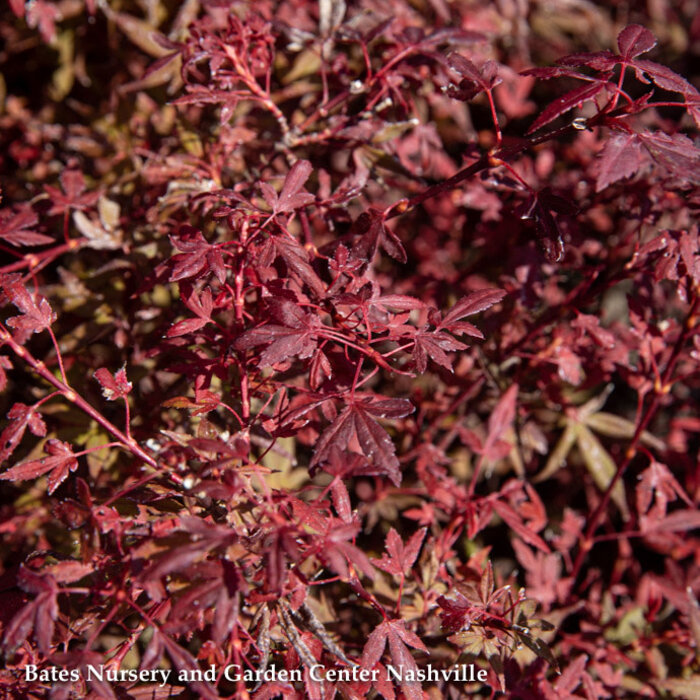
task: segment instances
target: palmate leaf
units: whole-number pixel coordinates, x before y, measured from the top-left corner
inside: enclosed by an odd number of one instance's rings
[[[576,410],[577,418],[565,418],[563,422],[565,429],[541,472],[532,479],[536,483],[549,478],[565,465],[567,456],[572,447],[577,443],[578,435],[576,426],[581,423],[600,434],[609,437],[631,439],[636,431],[636,427],[634,423],[620,416],[601,411],[612,389],[611,384],[600,395],[594,397]],[[661,452],[665,449],[665,444],[645,429],[641,434],[641,442]],[[602,345],[610,338],[604,336]]]
[[[178,546],[166,549],[157,557],[149,558],[152,553],[147,547],[142,557],[149,563],[140,574],[140,578],[144,587],[154,600],[159,600],[163,594],[161,578],[187,569],[200,560],[205,558],[219,548],[230,545],[236,538],[235,532],[227,528],[212,523],[202,522],[193,517],[181,516],[174,528],[189,535],[189,541],[178,537]],[[137,558],[141,558],[143,552],[136,550],[134,554]]]
[[[571,109],[581,102],[594,99],[606,86],[612,94],[617,91],[617,86],[609,81],[612,71],[617,67],[624,72],[628,68],[632,69],[640,82],[648,84],[650,81],[662,89],[680,93],[685,101],[678,106],[684,106],[700,127],[700,94],[697,89],[682,77],[665,66],[638,57],[652,49],[657,43],[655,36],[648,30],[640,25],[629,25],[618,34],[618,54],[608,51],[572,54],[558,60],[559,67],[530,69],[521,73],[545,79],[563,76],[586,80],[588,84],[579,87],[559,98],[546,107],[530,128],[528,134],[535,131]],[[575,70],[581,67],[587,67],[600,72],[600,76],[592,78]]]
[[[446,93],[451,97],[465,101],[470,100],[483,91],[490,91],[503,81],[498,75],[498,64],[492,60],[488,60],[479,68],[463,56],[457,53],[453,53],[448,56],[448,64],[453,71],[461,76],[460,84],[456,87],[451,85],[447,87]]]
[[[268,324],[246,331],[234,341],[234,347],[238,350],[245,350],[267,344],[266,348],[260,355],[258,364],[262,367],[271,366],[295,356],[301,359],[309,358],[316,351],[318,334],[321,328],[321,323],[317,316],[307,313],[286,299],[271,299],[268,303],[269,314],[281,323]]]
[[[422,528],[412,535],[405,546],[401,537],[394,528],[391,528],[386,538],[385,545],[386,552],[383,554],[381,559],[374,559],[373,562],[377,567],[393,575],[403,575],[408,574],[416,560],[427,530],[426,528]]]
[[[375,402],[364,400],[352,400],[349,404],[319,438],[310,466],[310,470],[320,462],[328,459],[333,447],[340,449],[348,449],[352,439],[356,438],[363,453],[376,468],[376,473],[388,476],[397,487],[401,481],[400,467],[393,442],[387,433],[372,416],[394,418],[405,417],[415,409],[407,399],[386,399]]]
[[[53,493],[66,477],[78,467],[78,463],[70,445],[58,439],[49,439],[45,445],[45,451],[48,456],[40,459],[28,461],[15,466],[0,475],[1,480],[17,481],[33,479],[48,473],[48,494]]]
[[[269,265],[278,257],[282,258],[290,271],[295,275],[313,291],[321,299],[325,294],[325,286],[310,264],[307,251],[295,240],[282,236],[271,236],[265,243],[261,257],[259,262]]]
[[[464,626],[469,626],[472,622],[481,618],[481,609],[474,605],[458,592],[453,594],[453,598],[448,598],[444,596],[439,596],[437,602],[441,609],[440,616],[442,627],[449,632],[455,632],[461,630]]]
[[[429,653],[427,649],[419,637],[408,629],[403,620],[386,620],[375,628],[368,638],[363,650],[362,661],[362,667],[366,669],[373,669],[380,660],[388,643],[392,665],[397,668],[403,667],[404,674],[408,676],[411,671],[416,672],[418,667],[409,647],[417,649],[425,653]],[[407,700],[422,700],[423,696],[420,682],[405,680],[400,684]]]
[[[554,687],[558,697],[574,697],[572,694],[582,682],[582,677],[585,673],[585,669],[588,658],[585,654],[582,654],[566,667]]]
[[[209,243],[204,237],[202,233],[191,226],[186,225],[181,227],[179,237],[170,237],[172,245],[182,253],[171,257],[172,270],[169,281],[178,281],[191,278],[197,278],[212,272],[222,284],[226,277],[226,271],[222,253],[218,247]]]
[[[29,206],[24,206],[15,211],[4,209],[0,214],[0,239],[14,246],[28,246],[43,245],[54,242],[53,238],[37,232],[32,229],[38,222],[38,218],[35,212]]]
[[[121,398],[125,398],[130,392],[132,388],[132,384],[127,379],[125,368],[121,367],[113,376],[106,368],[101,368],[95,371],[94,378],[97,380],[101,387],[103,395],[108,401],[113,401]]]
[[[46,425],[37,410],[32,406],[28,406],[19,402],[14,404],[6,416],[11,421],[4,429],[0,435],[0,462],[5,461],[14,451],[20,442],[27,428],[35,435],[41,437],[46,436]]]
[[[214,305],[211,290],[206,287],[199,295],[195,289],[190,290],[189,295],[183,295],[183,300],[188,309],[196,314],[196,318],[189,318],[178,322],[168,329],[167,337],[175,337],[192,333],[202,328],[210,322]]]
[[[370,579],[374,578],[376,573],[368,556],[358,547],[353,543],[360,529],[360,523],[356,520],[348,522],[331,518],[325,521],[324,526],[327,531],[320,544],[318,555],[322,561],[346,581],[356,576],[356,574],[351,575],[348,562],[352,564],[355,570],[362,572]]]
[[[458,53],[453,53],[448,56],[448,64],[452,69],[463,77],[477,84],[481,90],[489,90],[497,84],[497,65],[492,61],[487,61],[481,69],[477,68],[473,63]]]
[[[451,360],[445,351],[454,351],[467,349],[466,345],[456,340],[447,334],[439,331],[418,331],[413,338],[414,344],[412,358],[418,372],[422,373],[426,371],[427,365],[427,358],[429,357],[435,362],[449,371],[453,373],[453,366]]]
[[[10,654],[25,641],[33,630],[36,641],[40,651],[46,655],[50,654],[55,625],[58,614],[57,594],[58,590],[55,579],[49,574],[41,575],[22,565],[17,580],[20,588],[29,593],[36,594],[35,598],[29,602],[16,613],[3,633],[2,645],[6,652]]]
[[[46,184],[45,189],[52,202],[52,206],[49,210],[49,215],[62,213],[70,209],[79,210],[85,209],[96,204],[100,196],[100,191],[85,193],[86,183],[82,172],[76,168],[72,167],[64,169],[59,178],[62,190]]]
[[[456,633],[450,639],[466,653],[486,657],[499,678],[501,687],[505,688],[503,656],[513,645],[513,641],[520,641],[548,663],[558,672],[558,664],[547,644],[537,634],[542,631],[550,631],[555,628],[548,621],[533,617],[537,605],[532,598],[520,599],[517,604],[517,618],[513,622],[510,615],[497,614],[489,610],[490,605],[497,602],[503,589],[495,590],[492,567],[490,561],[482,574],[479,587],[473,582],[457,582],[458,592],[452,592],[450,599],[442,595],[436,600],[441,609],[440,615],[442,628],[449,633]],[[516,540],[515,544],[529,551]]]
[[[562,570],[561,557],[559,553],[546,553],[542,551],[533,551],[521,539],[512,539],[512,546],[518,561],[524,569],[528,595],[535,599],[539,604],[549,607],[557,601],[557,585],[561,578]],[[528,626],[528,621],[519,621],[523,625]]]
[[[620,54],[623,58],[629,61],[638,56],[651,50],[658,42],[652,32],[640,25],[633,24],[626,27],[620,32],[617,38],[617,42]]]
[[[1,283],[4,292],[12,303],[21,311],[23,315],[8,318],[6,322],[10,327],[16,328],[25,339],[34,333],[38,333],[50,327],[56,319],[56,315],[52,310],[46,298],[38,294],[32,295],[26,289],[19,275],[4,275]]]
[[[666,512],[668,503],[680,497],[691,509],[693,505],[692,501],[670,471],[667,466],[653,459],[649,466],[642,473],[639,478],[639,482],[636,488],[636,504],[638,513],[643,514],[647,513],[652,504],[653,498],[659,511],[663,516]]]
[[[649,157],[636,133],[619,133],[614,135],[606,142],[598,162],[598,173],[596,181],[596,192],[600,192],[611,184],[628,177],[640,171],[644,164],[649,161]]]
[[[278,195],[272,187],[266,183],[259,183],[266,203],[272,208],[274,215],[291,212],[304,206],[311,204],[315,199],[313,195],[303,189],[305,183],[308,179],[313,169],[311,162],[304,160],[297,160],[290,169],[285,179],[282,189]]]
[[[580,453],[588,470],[599,489],[604,492],[608,487],[617,470],[616,463],[594,434],[584,422],[579,422],[572,419],[566,419],[564,433],[553,451],[550,455],[544,468],[534,479],[536,483],[550,477],[566,463],[566,458],[573,446],[577,445]],[[625,519],[629,518],[629,511],[623,483],[618,481],[612,491],[611,498],[618,507]],[[585,415],[580,419],[585,422]]]
[[[422,373],[426,371],[428,356],[439,365],[452,372],[453,368],[452,362],[446,352],[463,350],[468,347],[461,342],[454,339],[444,331],[449,331],[456,335],[465,334],[472,337],[483,338],[483,334],[472,324],[461,320],[465,317],[479,313],[491,307],[505,296],[505,291],[497,289],[486,289],[473,292],[459,300],[437,323],[435,330],[429,330],[427,325],[412,334],[414,345],[412,353],[412,358],[418,372]],[[416,308],[409,303],[397,308]],[[386,302],[391,297],[382,297]]]

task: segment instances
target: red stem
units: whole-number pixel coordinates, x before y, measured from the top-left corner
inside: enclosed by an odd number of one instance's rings
[[[698,298],[697,294],[692,303],[682,330],[675,343],[661,381],[655,388],[655,392],[651,403],[636,427],[634,434],[626,451],[624,460],[618,467],[614,476],[595,510],[588,521],[584,535],[572,569],[572,581],[575,581],[579,574],[587,553],[591,550],[595,543],[593,536],[597,528],[601,517],[605,511],[615,487],[637,454],[639,442],[643,433],[655,415],[661,402],[661,397],[671,389],[671,376],[685,344],[692,334],[697,320],[696,315],[698,308]]]
[[[33,370],[54,387],[68,400],[79,408],[115,437],[119,442],[135,456],[154,468],[158,467],[157,462],[150,456],[136,443],[134,439],[126,435],[100,413],[83,398],[79,395],[64,382],[58,379],[49,371],[44,363],[38,360],[25,348],[16,342],[12,336],[4,327],[0,325],[0,341],[10,346],[14,353],[32,367]]]

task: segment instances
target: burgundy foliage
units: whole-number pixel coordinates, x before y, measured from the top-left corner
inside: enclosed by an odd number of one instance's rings
[[[0,351],[1,431],[0,691],[9,697],[92,698],[463,698],[700,698],[700,508],[699,325],[700,100],[690,59],[700,43],[700,14],[687,3],[581,3],[360,0],[160,3],[104,0],[12,1],[2,11],[0,147]],[[169,684],[88,680],[86,668],[101,663],[115,669],[171,669]],[[300,681],[227,679],[224,668],[300,670]],[[32,681],[23,673],[28,664],[82,670],[78,678]],[[445,671],[471,663],[486,679],[421,678],[426,667]],[[359,678],[336,675],[354,669],[375,673]],[[392,679],[388,667],[403,667],[404,678]],[[215,667],[214,678],[187,673]]]

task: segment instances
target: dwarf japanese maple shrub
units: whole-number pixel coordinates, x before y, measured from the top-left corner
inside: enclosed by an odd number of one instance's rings
[[[0,679],[9,695],[68,697],[406,698],[441,697],[697,697],[700,680],[698,588],[698,393],[700,257],[698,241],[700,94],[691,82],[669,67],[641,9],[617,32],[606,10],[590,5],[602,36],[545,30],[572,19],[542,4],[289,2],[164,4],[12,2],[0,23],[9,47],[1,59],[8,92],[2,124],[0,246],[12,258],[1,267],[0,383],[6,420],[0,437],[3,551],[0,625],[5,666]],[[15,67],[26,52],[35,64],[55,62],[50,84],[37,81],[23,99]],[[126,671],[170,668],[167,691]],[[485,673],[465,682],[453,668],[469,662]],[[86,671],[100,665],[115,671],[108,681]],[[53,680],[52,666],[80,672]]]

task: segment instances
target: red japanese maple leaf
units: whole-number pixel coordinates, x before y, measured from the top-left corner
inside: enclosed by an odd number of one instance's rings
[[[48,493],[51,494],[67,477],[69,472],[75,471],[78,466],[77,460],[72,448],[69,444],[57,439],[49,439],[44,446],[47,457],[28,461],[15,466],[0,475],[0,479],[14,481],[33,479],[48,473]]]
[[[121,367],[113,376],[106,368],[101,368],[95,371],[94,376],[101,386],[103,395],[107,400],[112,401],[126,397],[130,392],[132,388],[132,384],[127,379],[125,368]]]
[[[29,293],[20,280],[19,275],[5,275],[2,280],[2,286],[5,293],[12,303],[21,311],[23,315],[8,318],[6,322],[9,326],[17,329],[24,340],[33,333],[38,333],[50,327],[56,319],[56,315],[52,310],[46,298],[37,294],[33,296]]]
[[[329,487],[335,508],[342,520],[349,523],[352,519],[352,512],[348,490],[343,480],[355,476],[376,474],[377,470],[364,456],[359,454],[340,450],[334,444],[329,451],[328,460],[315,465],[309,470],[312,476],[319,467],[334,477]]]
[[[401,480],[400,468],[393,443],[387,433],[373,417],[400,418],[409,414],[415,409],[407,399],[384,399],[372,402],[366,399],[350,399],[349,404],[319,438],[310,466],[311,468],[328,457],[333,446],[347,450],[352,440],[356,438],[363,453],[377,468],[379,473],[387,475],[398,486]]]
[[[167,337],[175,337],[192,333],[204,327],[207,323],[211,322],[211,316],[214,305],[211,289],[207,288],[199,294],[193,289],[187,294],[182,294],[182,300],[189,310],[195,313],[196,317],[185,319],[174,324],[167,332]]]
[[[294,356],[303,359],[310,357],[316,348],[316,340],[322,325],[317,316],[306,312],[288,300],[272,298],[268,302],[269,314],[281,323],[269,324],[248,330],[235,340],[234,347],[239,350],[245,350],[265,344],[269,346],[260,354],[259,363],[261,367],[270,366]]]
[[[490,91],[502,81],[498,74],[498,64],[492,60],[488,60],[479,68],[463,56],[457,53],[453,53],[448,56],[448,63],[451,69],[462,77],[458,86],[449,86],[445,92],[451,97],[465,101],[470,100],[482,91]]]
[[[406,252],[400,239],[388,226],[385,221],[386,217],[385,213],[371,207],[368,211],[362,213],[354,223],[353,232],[360,235],[351,251],[351,257],[364,261],[372,261],[379,245],[390,256],[404,264],[407,260]]]
[[[360,529],[359,521],[346,522],[332,518],[327,518],[325,524],[326,533],[316,548],[317,553],[321,560],[345,580],[352,578],[348,565],[349,561],[354,568],[362,572],[370,579],[374,578],[375,573],[370,560],[364,552],[353,543]]]
[[[403,670],[403,675],[411,675],[407,672],[416,672],[418,667],[409,646],[428,654],[427,649],[419,637],[407,628],[403,620],[391,620],[387,619],[375,628],[368,638],[363,650],[362,661],[362,668],[372,669],[380,660],[388,643],[392,664],[395,668]],[[408,700],[422,700],[423,694],[420,682],[416,680],[403,680],[401,684],[402,689]]]
[[[316,197],[303,189],[304,184],[309,177],[313,169],[311,163],[305,160],[297,160],[288,172],[281,190],[279,194],[267,183],[261,181],[260,186],[265,200],[272,209],[274,215],[291,212],[313,202]]]
[[[70,209],[77,210],[84,210],[94,205],[100,197],[100,192],[89,192],[85,193],[86,185],[83,173],[76,168],[65,168],[59,177],[62,190],[46,184],[45,189],[53,203],[47,214],[51,215],[65,212]]]
[[[0,214],[0,238],[14,246],[28,246],[43,245],[54,242],[54,238],[35,232],[32,227],[38,223],[38,218],[35,212],[27,204],[19,207],[14,211],[7,209],[2,210]]]
[[[226,277],[226,271],[222,253],[218,247],[208,242],[201,232],[190,226],[182,226],[178,238],[170,236],[171,244],[183,253],[170,258],[173,266],[169,281],[177,281],[192,278],[197,278],[212,272],[222,284]]]
[[[14,404],[6,416],[11,421],[4,429],[0,435],[0,462],[5,461],[14,451],[21,440],[28,426],[33,435],[41,437],[46,436],[46,426],[39,413],[35,410],[34,406],[29,406],[19,402]]]
[[[385,546],[386,550],[381,559],[374,559],[373,562],[377,567],[393,575],[404,575],[408,573],[415,562],[427,530],[426,528],[421,528],[409,538],[405,546],[401,537],[394,528],[391,528],[386,538]]]
[[[59,590],[54,577],[49,574],[42,575],[34,572],[22,565],[18,577],[18,584],[25,592],[37,594],[35,598],[17,612],[4,631],[2,644],[6,652],[10,654],[25,641],[33,630],[37,644],[42,653],[46,655],[50,654],[53,635],[58,612],[57,594]]]

